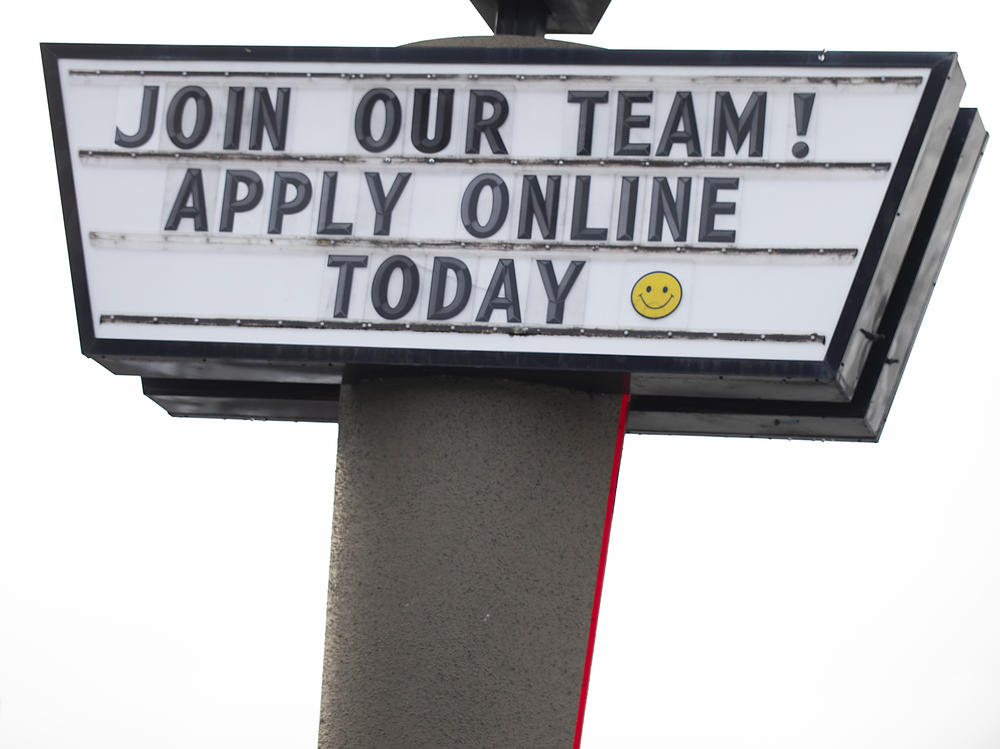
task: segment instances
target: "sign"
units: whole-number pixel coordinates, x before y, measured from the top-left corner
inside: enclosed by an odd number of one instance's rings
[[[335,384],[346,365],[410,365],[630,374],[635,395],[714,402],[751,399],[837,406],[854,398],[958,113],[962,81],[954,56],[937,54],[678,53],[571,50],[176,48],[45,45],[44,54],[84,352],[115,371],[196,384],[202,379],[310,385]]]

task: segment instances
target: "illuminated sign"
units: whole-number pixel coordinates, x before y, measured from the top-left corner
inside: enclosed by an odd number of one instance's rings
[[[280,368],[298,368],[297,382],[323,382],[350,363],[631,373],[636,392],[664,396],[769,398],[838,403],[852,398],[958,112],[962,80],[953,56],[924,54],[682,53],[540,50],[119,48],[48,45],[44,48],[84,349],[116,371],[186,378],[206,377],[202,359],[241,371],[240,379],[285,382]]]

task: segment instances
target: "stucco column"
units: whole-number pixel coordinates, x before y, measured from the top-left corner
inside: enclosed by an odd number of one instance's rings
[[[495,379],[428,377],[369,379],[342,387],[319,749],[442,749],[449,746],[482,749],[566,749],[572,746],[577,719],[619,421],[620,396]]]

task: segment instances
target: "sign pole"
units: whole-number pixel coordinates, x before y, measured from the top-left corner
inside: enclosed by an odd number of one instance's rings
[[[344,385],[342,392],[319,749],[374,746],[491,748],[568,746],[580,726],[621,444],[628,397],[492,378],[422,376],[363,379]]]

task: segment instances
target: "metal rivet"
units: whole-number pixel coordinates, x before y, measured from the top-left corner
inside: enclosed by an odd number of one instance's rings
[[[391,157],[388,157],[388,156],[384,158],[384,162],[387,163],[391,163]]]
[[[624,336],[628,336],[630,331],[626,330],[622,332]]]
[[[431,164],[437,163],[436,162],[435,158],[432,157],[428,159],[428,163]]]

